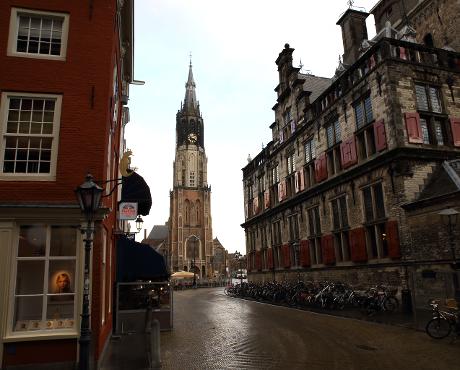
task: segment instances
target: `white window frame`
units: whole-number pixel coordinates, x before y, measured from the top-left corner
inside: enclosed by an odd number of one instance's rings
[[[76,232],[76,245],[74,287],[74,324],[73,328],[54,329],[46,329],[22,331],[15,331],[13,323],[14,319],[15,299],[15,293],[17,274],[18,261],[17,257],[19,245],[19,240],[20,226],[25,225],[35,225],[31,222],[22,224],[17,226],[14,241],[14,245],[12,249],[12,263],[13,263],[10,283],[9,286],[9,299],[6,330],[6,337],[3,339],[24,338],[39,338],[43,337],[47,338],[51,337],[60,338],[73,338],[78,336],[80,328],[80,312],[79,307],[81,304],[81,296],[82,286],[80,281],[82,272],[80,262],[82,259],[81,250],[82,252],[80,233]],[[51,223],[39,224],[36,225],[45,225],[47,236],[46,246],[47,250],[51,247],[49,245],[50,231],[52,226],[71,226],[57,222],[49,222]],[[45,279],[44,284],[44,290],[43,294],[46,296],[46,292],[48,285]],[[44,257],[50,260],[49,255]],[[93,289],[90,286],[90,291]]]
[[[62,95],[48,94],[38,94],[11,92],[3,92],[1,96],[0,107],[0,161],[0,180],[29,181],[56,181],[56,172],[58,151],[61,113],[62,99]],[[21,98],[56,99],[55,106],[53,126],[50,165],[50,173],[4,173],[3,170],[4,155],[5,137],[6,132],[9,106],[9,99],[17,97]]]
[[[27,9],[12,7],[11,12],[8,42],[7,55],[10,56],[40,59],[58,60],[65,61],[66,59],[67,44],[68,40],[69,19],[69,15],[65,13],[55,12],[50,12]],[[45,17],[62,18],[63,21],[61,39],[61,46],[60,55],[55,55],[21,52],[17,52],[16,50],[20,15],[40,16]]]

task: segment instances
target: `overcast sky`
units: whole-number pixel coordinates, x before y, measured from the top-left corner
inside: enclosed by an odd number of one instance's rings
[[[304,70],[317,76],[332,77],[343,50],[340,27],[335,23],[348,7],[346,0],[309,1],[305,0],[235,0],[231,1],[213,0],[135,0],[135,79],[145,81],[145,86],[131,86],[129,106],[131,119],[126,132],[127,147],[133,151],[132,164],[150,185],[153,204],[149,216],[144,217],[144,227],[150,232],[154,224],[164,224],[169,218],[169,192],[172,188],[175,147],[175,116],[184,98],[190,51],[197,94],[204,120],[205,148],[208,159],[208,182],[212,188],[211,204],[213,233],[230,252],[239,251],[245,253],[244,232],[240,225],[244,220],[242,169],[247,163],[248,154],[254,157],[271,138],[269,126],[274,120],[274,113],[271,108],[276,102],[275,88],[278,83],[278,74],[275,60],[287,42],[295,50],[293,56],[296,67],[302,61]],[[378,0],[359,0],[354,4],[369,11]],[[369,37],[375,35],[373,16],[369,16],[367,24]]]

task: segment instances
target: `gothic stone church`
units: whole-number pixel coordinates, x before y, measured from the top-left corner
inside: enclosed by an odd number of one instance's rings
[[[185,99],[176,116],[176,146],[173,181],[173,189],[170,193],[170,217],[169,222],[170,266],[172,271],[184,270],[189,271],[195,271],[202,279],[212,275],[211,260],[213,245],[211,211],[211,189],[207,182],[207,159],[204,146],[204,134],[203,121],[196,95],[192,67],[190,62],[188,79],[186,85]]]

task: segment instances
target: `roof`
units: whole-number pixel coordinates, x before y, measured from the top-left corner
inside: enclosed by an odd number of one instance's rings
[[[147,239],[165,240],[168,236],[168,226],[166,225],[154,225]]]
[[[433,171],[426,185],[422,190],[416,200],[403,206],[406,208],[411,208],[421,206],[435,201],[441,197],[460,193],[460,159],[454,159],[456,160],[445,161]]]
[[[331,84],[333,82],[332,79],[324,77],[320,77],[313,75],[306,74],[302,74],[298,76],[304,80],[303,86],[304,90],[311,92],[310,98],[310,102],[315,101],[323,91],[327,89]]]

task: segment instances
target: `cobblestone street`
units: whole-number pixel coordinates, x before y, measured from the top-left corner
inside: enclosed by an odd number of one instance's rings
[[[449,339],[438,341],[430,339],[425,333],[404,328],[326,315],[228,297],[224,293],[222,288],[175,291],[174,300],[174,330],[161,333],[161,350],[163,369],[358,369],[456,369],[460,360],[460,342],[450,343]]]

